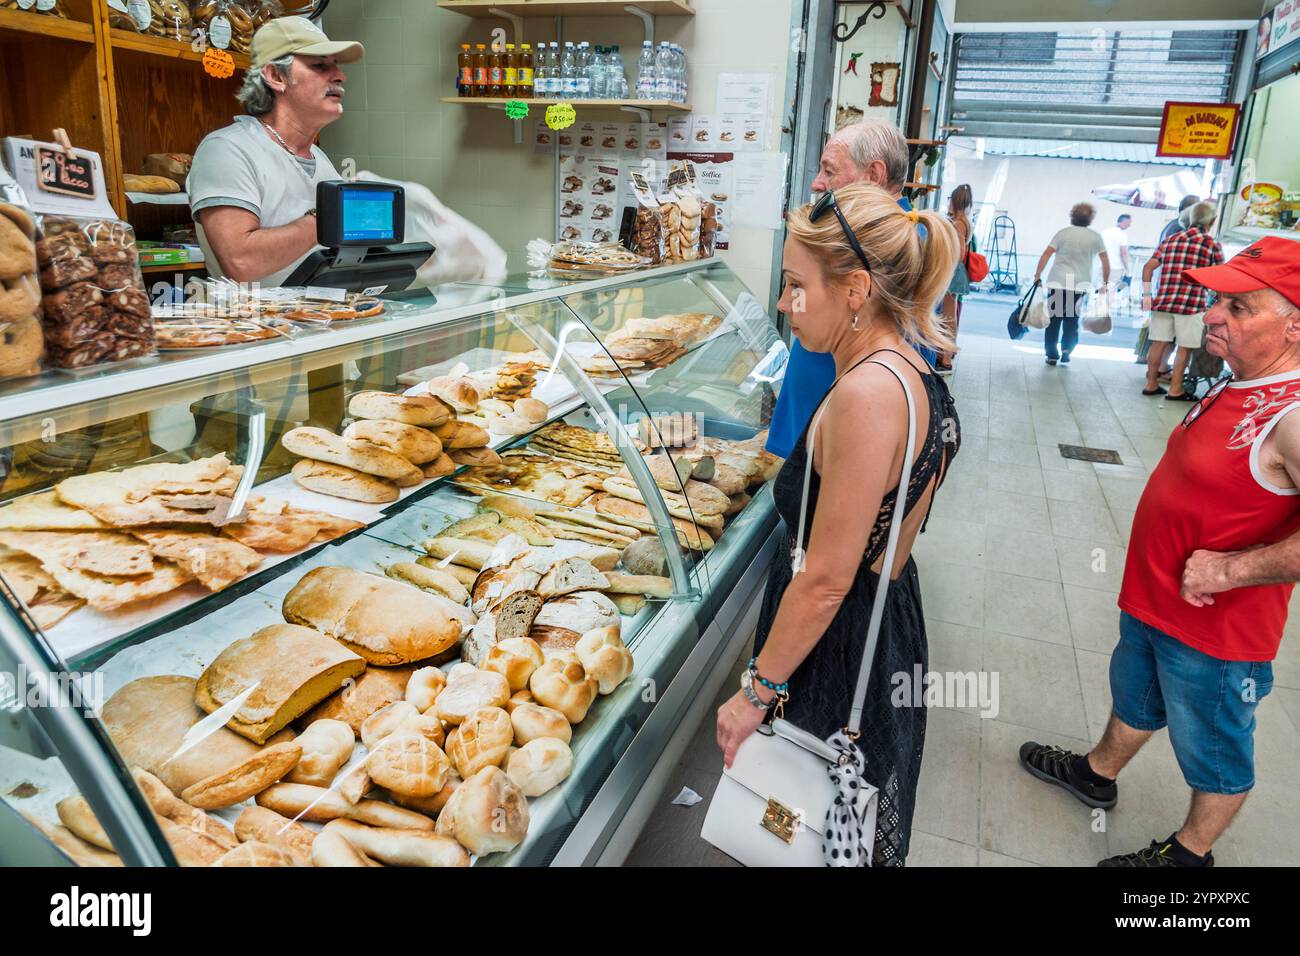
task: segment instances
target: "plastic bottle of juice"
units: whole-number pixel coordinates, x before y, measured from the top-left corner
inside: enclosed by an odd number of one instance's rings
[[[530,43],[523,43],[519,55],[516,77],[516,95],[521,98],[531,98],[535,96],[534,87],[534,76],[535,70],[533,56]]]
[[[472,95],[478,97],[486,97],[488,93],[488,65],[486,52],[486,44],[475,44],[475,50],[472,57],[474,91]]]
[[[488,53],[488,95],[493,98],[503,96],[504,76],[504,52],[493,49]]]
[[[518,54],[514,43],[507,43],[504,58],[503,81],[502,96],[513,98],[517,94],[518,71]]]
[[[460,47],[460,52],[457,59],[456,95],[463,97],[472,95],[473,78],[472,71],[472,58],[470,52],[470,44],[464,42]]]

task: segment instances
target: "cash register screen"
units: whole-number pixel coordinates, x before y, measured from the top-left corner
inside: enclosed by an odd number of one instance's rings
[[[395,195],[393,191],[344,187],[341,191],[342,237],[343,242],[369,242],[379,245],[397,241],[395,226]]]

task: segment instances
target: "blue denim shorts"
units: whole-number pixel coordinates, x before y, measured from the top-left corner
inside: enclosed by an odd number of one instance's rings
[[[1254,747],[1255,711],[1259,701],[1272,690],[1272,664],[1220,660],[1197,650],[1126,613],[1121,613],[1120,638],[1110,662],[1110,682],[1114,714],[1124,723],[1138,730],[1153,731],[1168,727],[1171,744],[1187,784],[1198,792],[1236,795],[1254,787]]]

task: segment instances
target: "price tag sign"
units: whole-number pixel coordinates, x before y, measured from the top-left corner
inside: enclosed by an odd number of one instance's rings
[[[507,119],[516,120],[520,120],[526,118],[529,114],[529,105],[523,101],[517,100],[509,100],[505,105],[505,111]]]
[[[576,111],[570,103],[560,102],[548,106],[545,115],[546,125],[553,130],[561,130],[572,126],[576,119]]]
[[[229,52],[213,47],[209,47],[202,57],[202,64],[205,72],[214,78],[223,79],[233,76],[235,68],[234,58]]]
[[[37,153],[38,187],[45,191],[92,199],[96,196],[93,159],[88,155],[69,154],[57,148],[39,147]]]

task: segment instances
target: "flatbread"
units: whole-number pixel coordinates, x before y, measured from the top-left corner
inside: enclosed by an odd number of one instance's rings
[[[150,574],[128,576],[99,574],[72,566],[68,562],[89,551],[110,551],[124,548],[133,549],[144,547],[130,535],[116,532],[0,532],[0,543],[33,556],[64,591],[85,600],[98,610],[113,610],[122,606],[166,594],[191,580],[191,575],[175,564],[155,560]]]
[[[63,503],[53,489],[19,498],[0,508],[0,530],[50,530],[89,531],[105,529],[109,527],[89,512]]]
[[[223,453],[183,464],[163,463],[143,465],[118,471],[93,473],[65,479],[55,487],[59,499],[66,504],[85,509],[101,520],[116,527],[130,527],[162,523],[196,523],[219,524],[227,515],[234,490],[242,473],[242,466],[232,465]]]
[[[85,604],[84,600],[74,597],[63,590],[55,579],[42,568],[38,560],[27,554],[14,551],[9,551],[0,556],[0,574],[15,594],[27,607],[33,619],[43,629],[49,629],[73,611]]]
[[[170,530],[143,530],[132,532],[158,557],[173,561],[211,591],[219,591],[245,576],[260,564],[262,559],[258,552],[240,542],[211,533]]]
[[[270,499],[259,496],[251,496],[243,520],[224,525],[222,529],[223,534],[251,548],[280,553],[294,552],[314,543],[322,543],[364,526],[363,522],[308,509],[293,508],[281,499]]]

